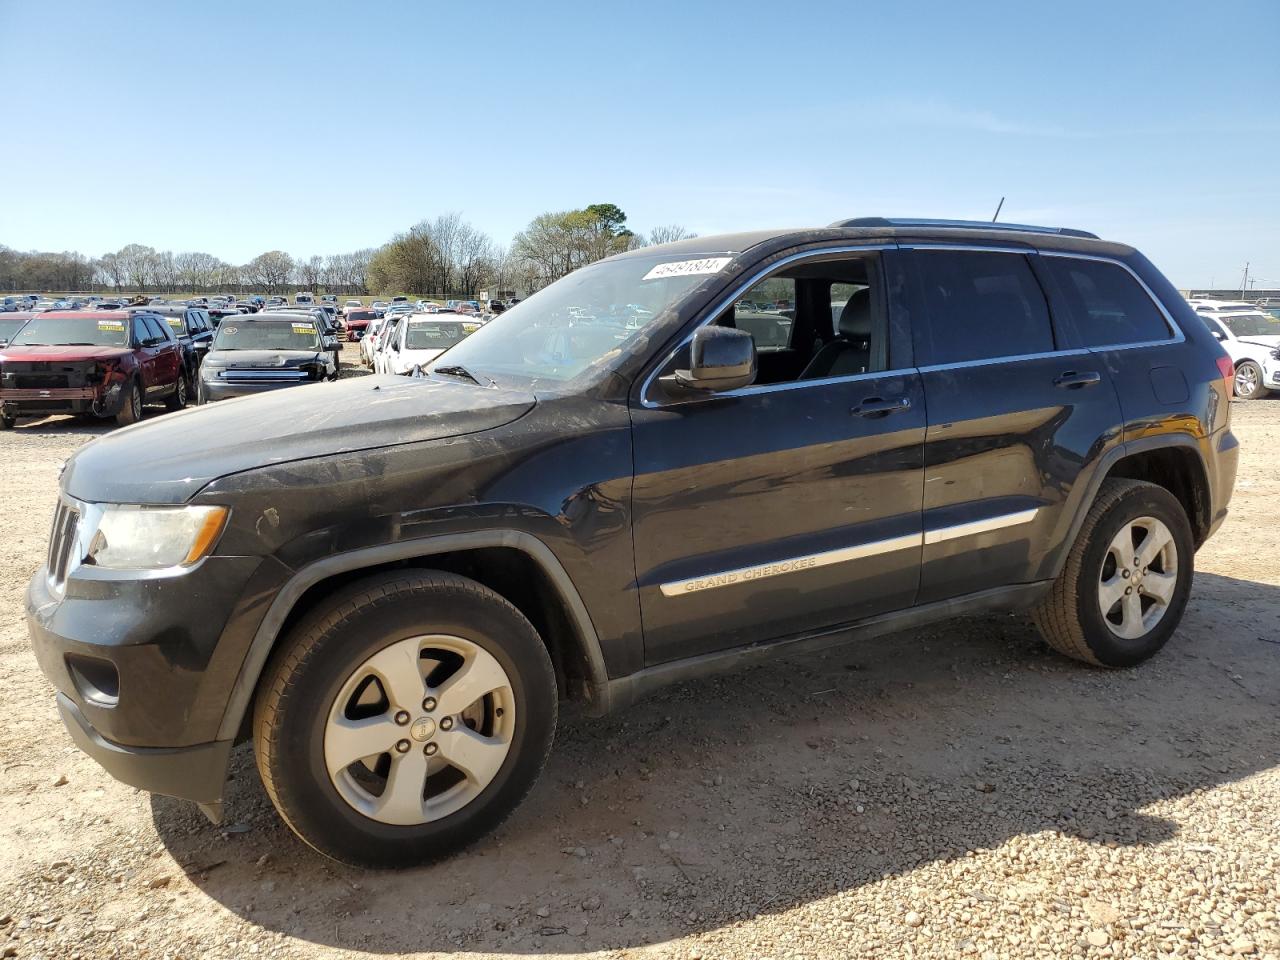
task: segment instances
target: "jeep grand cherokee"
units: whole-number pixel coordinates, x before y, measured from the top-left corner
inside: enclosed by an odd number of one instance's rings
[[[1094,666],[1128,667],[1155,655],[1177,627],[1188,599],[1196,550],[1225,518],[1238,452],[1229,424],[1230,360],[1166,279],[1135,249],[1070,230],[862,218],[819,229],[706,237],[625,253],[572,273],[453,345],[419,378],[375,376],[314,386],[300,415],[293,390],[183,413],[85,445],[64,470],[47,564],[29,583],[28,617],[35,650],[74,741],[125,783],[198,802],[216,820],[232,745],[251,737],[265,788],[288,826],[318,851],[347,862],[388,867],[438,858],[494,828],[532,787],[551,746],[561,698],[612,711],[669,681],[977,611],[1026,609],[1051,647]],[[737,325],[736,304],[749,304],[749,330]]]

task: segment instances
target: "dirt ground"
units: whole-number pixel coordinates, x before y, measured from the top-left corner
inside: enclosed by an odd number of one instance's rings
[[[146,957],[526,956],[531,954],[695,958],[1280,956],[1280,558],[1279,400],[1232,404],[1243,453],[1231,518],[1198,556],[1195,589],[1182,627],[1160,657],[1136,670],[1104,673],[1048,652],[1024,617],[994,616],[959,621],[678,687],[606,721],[566,717],[548,768],[529,800],[496,835],[448,863],[398,874],[362,872],[327,862],[299,843],[277,819],[260,785],[247,744],[235,753],[226,824],[213,828],[193,806],[144,794],[114,781],[72,746],[30,652],[22,612],[22,593],[45,548],[60,463],[104,429],[54,417],[0,435],[5,520],[0,545],[0,673],[9,706],[0,737],[0,953],[6,957]]]

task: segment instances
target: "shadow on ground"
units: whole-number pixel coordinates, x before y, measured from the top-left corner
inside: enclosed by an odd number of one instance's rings
[[[1280,760],[1280,588],[1201,574],[1182,628],[1159,658],[1136,670],[1105,672],[1064,660],[1045,649],[1024,617],[999,616],[959,621],[674,688],[610,720],[569,719],[533,796],[496,835],[446,863],[399,873],[371,873],[333,864],[308,851],[281,825],[266,799],[246,747],[237,751],[228,805],[230,829],[210,827],[190,805],[154,798],[153,820],[166,847],[202,890],[232,911],[268,929],[319,944],[378,952],[445,950],[563,953],[653,944],[799,904],[1046,830],[1108,845],[1150,845],[1175,838],[1176,824],[1142,812],[1150,804],[1267,770]]]

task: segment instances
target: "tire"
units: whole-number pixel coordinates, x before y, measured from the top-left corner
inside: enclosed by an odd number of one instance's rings
[[[1257,363],[1251,360],[1246,360],[1237,365],[1233,384],[1235,396],[1247,400],[1258,399],[1270,392],[1263,384],[1263,371]]]
[[[168,411],[175,412],[187,407],[189,391],[187,375],[185,370],[179,372],[174,391],[165,401],[165,406]]]
[[[122,406],[115,419],[118,425],[125,426],[138,422],[142,418],[143,402],[143,396],[142,387],[139,381],[135,379],[126,388],[129,392],[123,400]]]
[[[501,596],[472,580],[443,571],[407,570],[376,575],[349,585],[303,617],[273,655],[261,681],[255,703],[253,729],[258,768],[268,794],[285,823],[307,844],[330,858],[353,865],[378,868],[401,867],[433,861],[453,853],[496,828],[526,796],[542,770],[553,740],[557,716],[557,682],[547,650],[530,622]],[[342,749],[362,722],[378,738],[372,752],[359,756],[374,740]],[[470,669],[472,682],[466,692],[450,684]],[[460,755],[477,775],[458,778],[465,767],[451,764]],[[453,710],[478,689],[489,689],[463,710]],[[488,687],[496,667],[506,686]],[[484,753],[466,755],[468,745]]]
[[[202,379],[198,378],[196,382],[196,395],[195,402],[197,406],[206,405],[208,402]]]
[[[13,416],[0,414],[0,429],[4,429],[6,430],[13,429],[16,425],[16,416]]]
[[[1062,654],[1100,667],[1130,667],[1147,660],[1161,649],[1178,626],[1186,606],[1194,573],[1194,544],[1191,524],[1180,502],[1163,487],[1140,481],[1113,478],[1104,481],[1057,579],[1031,615],[1046,643]],[[1134,550],[1142,564],[1121,563],[1119,543],[1126,547],[1135,545]],[[1163,547],[1151,558],[1142,552],[1161,542],[1166,533],[1173,552]],[[1101,606],[1114,598],[1114,605],[1106,615]]]

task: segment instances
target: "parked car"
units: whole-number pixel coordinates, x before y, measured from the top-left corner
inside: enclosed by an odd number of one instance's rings
[[[273,296],[268,298],[264,307],[268,308],[287,305],[288,303],[287,298],[279,296]]]
[[[364,306],[361,300],[352,298],[345,301],[344,306],[347,310],[354,309],[360,309]]]
[[[1257,399],[1265,396],[1272,390],[1280,390],[1280,318],[1256,306],[1241,302],[1190,300],[1191,306],[1204,320],[1213,336],[1220,341],[1234,365],[1234,394],[1244,399]]]
[[[12,339],[34,315],[28,311],[7,312],[0,316],[0,349],[8,345]]]
[[[369,322],[364,335],[359,341],[362,364],[373,369],[378,342],[387,322],[385,315],[375,314],[374,319]]]
[[[182,373],[182,350],[164,318],[152,313],[68,311],[43,313],[32,317],[0,353],[0,421],[10,429],[19,417],[69,413],[116,419],[122,425],[139,421],[144,404],[162,400],[168,409],[178,410],[187,404],[188,382]]]
[[[331,304],[337,307],[337,296],[332,294],[320,295],[320,304]]]
[[[162,316],[168,324],[175,338],[183,348],[183,370],[188,380],[188,396],[192,395],[195,389],[197,373],[204,356],[208,351],[213,340],[215,327],[211,320],[211,311],[201,307],[171,305],[149,306],[129,309],[131,313],[146,312]]]
[[[193,800],[218,819],[232,746],[249,731],[266,791],[289,827],[318,851],[345,862],[381,867],[420,863],[455,851],[500,824],[530,790],[550,751],[562,698],[598,715],[624,707],[667,683],[974,612],[1027,610],[1052,648],[1099,667],[1131,667],[1157,654],[1177,628],[1189,598],[1196,551],[1225,519],[1239,451],[1230,427],[1232,362],[1164,276],[1135,249],[1074,230],[861,218],[823,228],[706,237],[629,251],[578,270],[486,324],[413,378],[355,377],[312,392],[304,406],[287,392],[154,423],[79,447],[62,474],[49,563],[30,580],[26,611],[33,649],[75,744],[127,783]],[[733,321],[736,300],[777,301],[781,287],[795,310],[787,348],[765,352]],[[653,318],[639,330],[606,316],[611,302],[641,303]],[[682,733],[652,729],[653,749]]]
[[[454,319],[426,313],[412,313],[404,316],[397,325],[393,338],[387,342],[383,362],[384,368],[382,372],[400,375],[411,375],[416,367],[425,367],[446,350],[464,339],[469,332],[459,318]]]
[[[294,298],[295,305],[303,305],[310,306],[315,304],[315,298],[313,294],[308,292],[302,292],[296,294]]]
[[[375,373],[390,373],[388,358],[391,352],[390,345],[396,341],[400,324],[409,313],[387,313],[386,321],[373,348],[372,361],[372,366]]]
[[[202,404],[234,397],[246,396],[334,379],[338,372],[337,362],[314,319],[283,313],[263,313],[227,321],[220,326],[212,348],[200,369],[197,403]]]
[[[360,307],[349,307],[346,316],[346,332],[348,341],[356,342],[362,339],[365,335],[371,322],[375,319],[376,315],[373,310]]]
[[[414,306],[416,311],[421,312],[431,312],[439,309],[441,305],[433,301],[425,299],[418,299]]]

